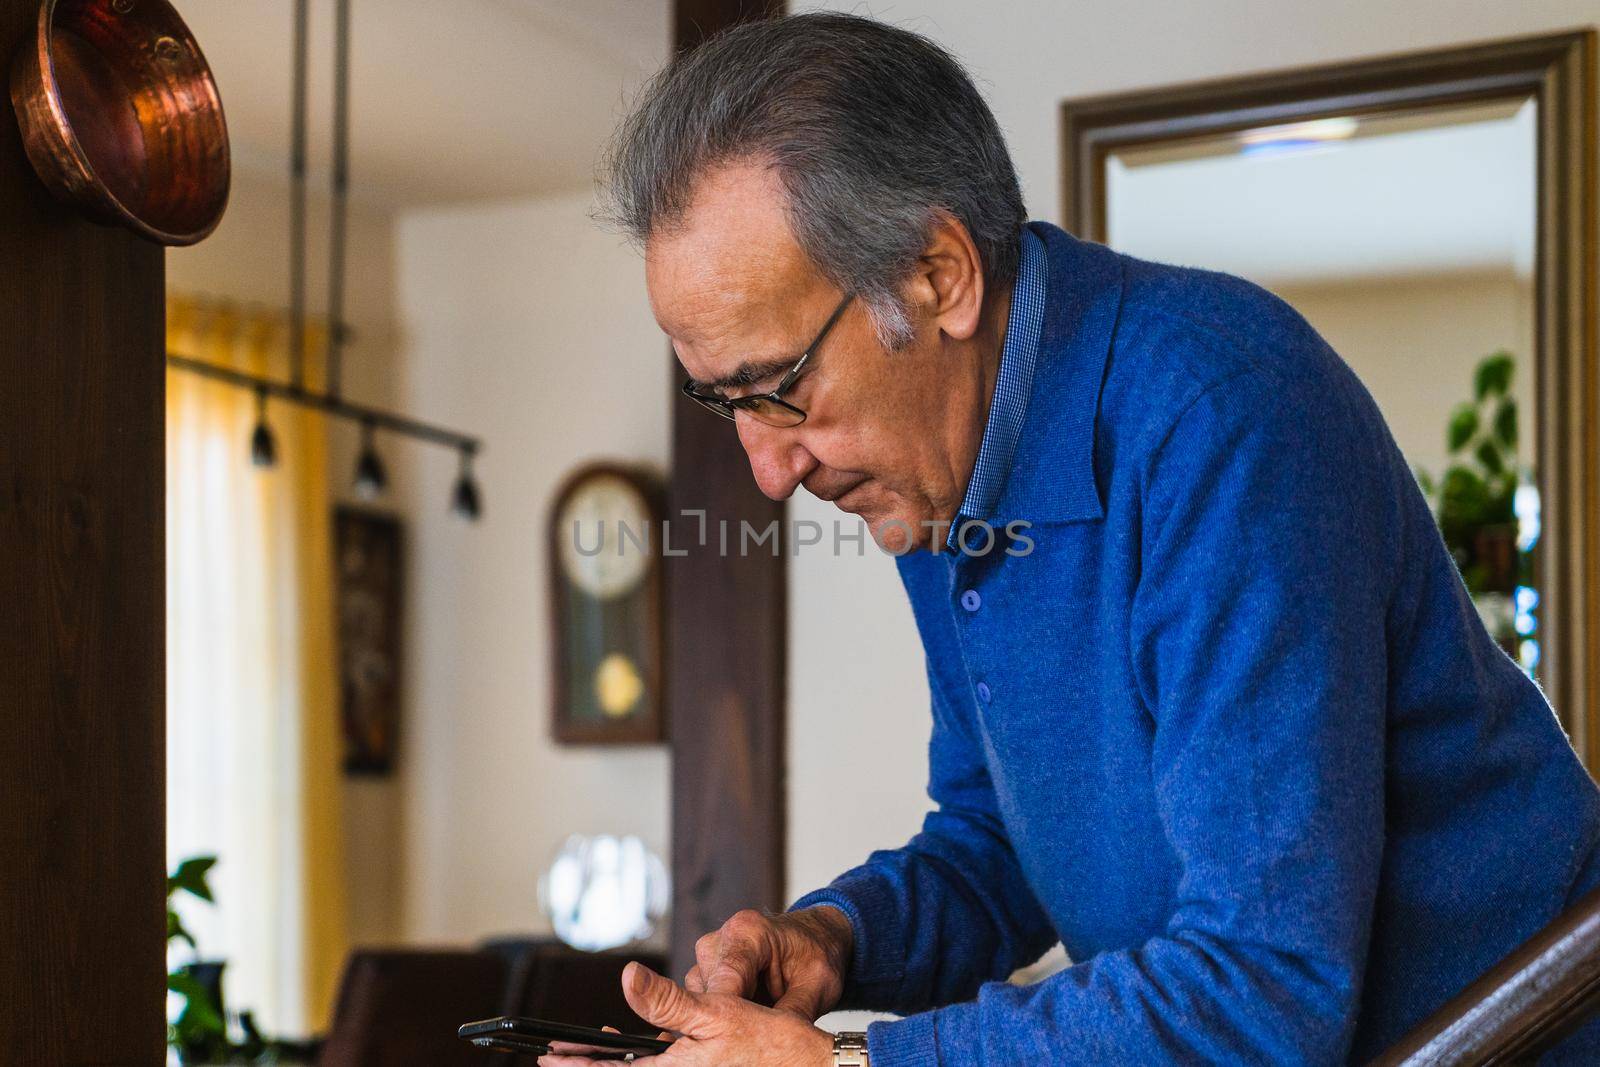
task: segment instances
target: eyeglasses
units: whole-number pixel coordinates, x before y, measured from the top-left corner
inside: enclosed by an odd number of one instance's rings
[[[730,398],[696,391],[694,379],[687,380],[682,387],[682,394],[708,410],[733,421],[741,409],[763,424],[781,428],[798,426],[806,420],[807,412],[782,398],[800,375],[853,298],[851,294],[846,294],[822,328],[797,361],[788,370],[775,389],[768,393]]]

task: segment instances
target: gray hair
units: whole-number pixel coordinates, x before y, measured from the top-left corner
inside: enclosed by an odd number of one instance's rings
[[[811,13],[743,23],[680,56],[646,86],[606,152],[602,180],[608,202],[599,217],[617,224],[639,243],[682,219],[697,180],[708,168],[747,159],[772,165],[786,193],[788,221],[802,250],[831,282],[865,302],[882,343],[897,348],[910,339],[911,325],[899,289],[923,252],[932,226],[946,214],[964,224],[976,245],[988,284],[1009,285],[1016,277],[1026,208],[999,125],[970,78],[951,54],[923,36],[868,19],[835,13]]]

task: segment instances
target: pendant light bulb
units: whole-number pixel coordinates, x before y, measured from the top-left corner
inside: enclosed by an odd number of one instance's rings
[[[257,420],[251,438],[251,459],[254,466],[264,469],[275,466],[277,456],[275,439],[271,429],[266,420],[266,402],[267,396],[265,390],[257,390]]]
[[[370,500],[380,496],[387,487],[387,477],[386,470],[374,446],[374,427],[369,419],[363,422],[362,435],[362,447],[357,463],[354,484],[354,489],[362,498]]]
[[[452,493],[451,510],[455,515],[468,521],[476,522],[481,518],[482,508],[479,490],[471,469],[472,449],[463,449],[461,453],[460,470]]]

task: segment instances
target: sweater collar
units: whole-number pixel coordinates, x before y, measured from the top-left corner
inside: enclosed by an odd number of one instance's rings
[[[987,518],[993,511],[1011,467],[1028,405],[1038,355],[1047,294],[1047,267],[1043,242],[1035,233],[1025,227],[1021,234],[1020,264],[1012,292],[999,367],[979,450],[958,515],[948,534],[947,545],[955,548],[957,532],[963,518]]]
[[[1094,474],[1094,435],[1103,378],[1122,301],[1123,277],[1121,258],[1106,246],[1080,240],[1047,222],[1032,222],[1028,228],[1044,242],[1048,293],[1036,362],[1024,418],[1008,474],[988,521],[997,526],[1016,519],[1033,523],[1099,520],[1105,514]]]

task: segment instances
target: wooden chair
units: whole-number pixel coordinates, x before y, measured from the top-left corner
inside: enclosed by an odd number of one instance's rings
[[[398,949],[354,951],[346,965],[331,1030],[316,1059],[320,1067],[484,1067],[488,1059],[483,1051],[455,1036],[461,1023],[499,1015],[506,988],[507,968],[504,958],[492,953]]]
[[[504,1013],[551,1019],[591,1026],[609,1025],[639,1033],[656,1031],[630,1009],[622,992],[621,973],[629,960],[637,960],[661,974],[666,970],[666,959],[659,953],[635,950],[592,953],[577,950],[555,940],[527,941],[511,967]]]
[[[632,1012],[621,990],[621,974],[628,961],[636,959],[662,974],[668,964],[663,954],[635,949],[594,953],[576,950],[552,938],[504,938],[485,942],[482,949],[505,958],[509,969],[504,998],[498,1013],[595,1026],[611,1025],[627,1032],[653,1035],[657,1031]],[[506,1053],[498,1056],[488,1067],[530,1066],[535,1058]]]

